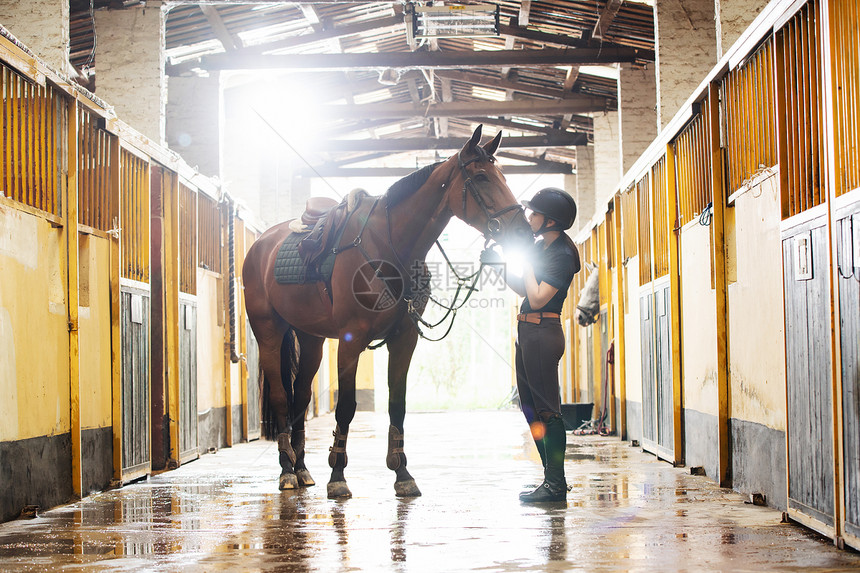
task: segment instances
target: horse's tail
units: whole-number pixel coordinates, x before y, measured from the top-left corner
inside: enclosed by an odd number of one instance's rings
[[[293,384],[296,376],[298,365],[298,354],[297,341],[292,326],[285,333],[282,340],[280,352],[281,368],[281,383],[284,388],[287,400],[286,409],[288,417],[287,424],[291,427],[292,421],[289,417],[292,413],[293,395]],[[262,384],[261,392],[262,396],[261,414],[262,418],[261,431],[263,438],[276,441],[279,431],[279,425],[276,418],[275,410],[270,398],[269,385],[271,381],[263,374],[262,367],[260,373]]]

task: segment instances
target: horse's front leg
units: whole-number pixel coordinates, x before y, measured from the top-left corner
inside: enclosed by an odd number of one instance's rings
[[[356,376],[359,356],[366,346],[362,341],[360,342],[351,329],[343,332],[340,336],[338,350],[338,395],[335,415],[337,424],[334,433],[334,444],[330,449],[329,464],[332,469],[330,480],[327,486],[327,492],[328,498],[347,498],[352,496],[345,479],[344,470],[347,465],[348,459],[346,449],[346,442],[350,424],[354,417],[356,409]]]
[[[390,424],[388,436],[388,449],[386,459],[387,467],[396,472],[396,480],[394,486],[396,495],[400,497],[416,497],[422,494],[406,467],[407,459],[404,450],[404,425],[406,406],[406,387],[407,375],[413,353],[417,343],[418,332],[407,318],[401,326],[401,331],[388,342],[389,358],[389,410]]]

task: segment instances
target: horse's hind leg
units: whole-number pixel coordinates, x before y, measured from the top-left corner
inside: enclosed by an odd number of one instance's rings
[[[404,425],[406,405],[406,386],[407,374],[413,353],[417,343],[418,333],[410,322],[401,326],[401,332],[388,342],[389,358],[389,410],[390,424],[388,438],[388,450],[386,458],[387,467],[396,472],[395,492],[398,497],[416,497],[422,494],[406,468],[407,460],[404,450]]]
[[[260,352],[260,362],[265,378],[265,394],[263,398],[263,415],[268,423],[265,432],[266,437],[278,440],[279,460],[282,470],[279,479],[279,490],[298,488],[298,481],[294,469],[296,458],[290,439],[290,425],[288,418],[290,401],[284,381],[284,375],[290,383],[292,358],[290,355],[293,348],[291,341],[293,334],[289,328],[279,328],[271,323],[256,326],[256,331]]]
[[[313,379],[317,372],[322,358],[324,338],[316,337],[297,330],[296,334],[301,349],[296,378],[293,386],[294,390],[294,397],[290,417],[293,421],[291,437],[291,444],[296,457],[294,468],[299,486],[304,487],[316,485],[305,464],[305,414],[311,398]]]

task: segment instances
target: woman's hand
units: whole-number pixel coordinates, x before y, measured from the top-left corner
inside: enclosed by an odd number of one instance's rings
[[[523,277],[525,289],[525,296],[527,296],[531,309],[535,311],[539,310],[549,302],[559,290],[545,282],[538,283],[535,277],[533,268],[531,264],[526,261]]]

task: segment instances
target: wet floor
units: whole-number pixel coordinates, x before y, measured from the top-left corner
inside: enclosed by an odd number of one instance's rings
[[[539,460],[518,411],[408,414],[405,443],[410,469],[424,496],[406,501],[394,497],[394,474],[385,468],[388,418],[381,414],[359,413],[350,430],[346,476],[354,498],[337,502],[326,498],[327,460],[334,420],[330,415],[308,422],[308,466],[319,485],[295,493],[277,491],[277,447],[269,441],[241,444],[124,488],[88,496],[84,501],[0,525],[0,571],[228,571],[341,572],[364,571],[421,572],[474,571],[810,571],[860,570],[860,554],[836,549],[831,542],[797,525],[782,523],[779,510],[745,504],[743,496],[717,487],[706,477],[693,476],[614,438],[568,435],[566,470],[572,489],[566,504],[520,505],[517,495],[524,486],[540,480]]]

